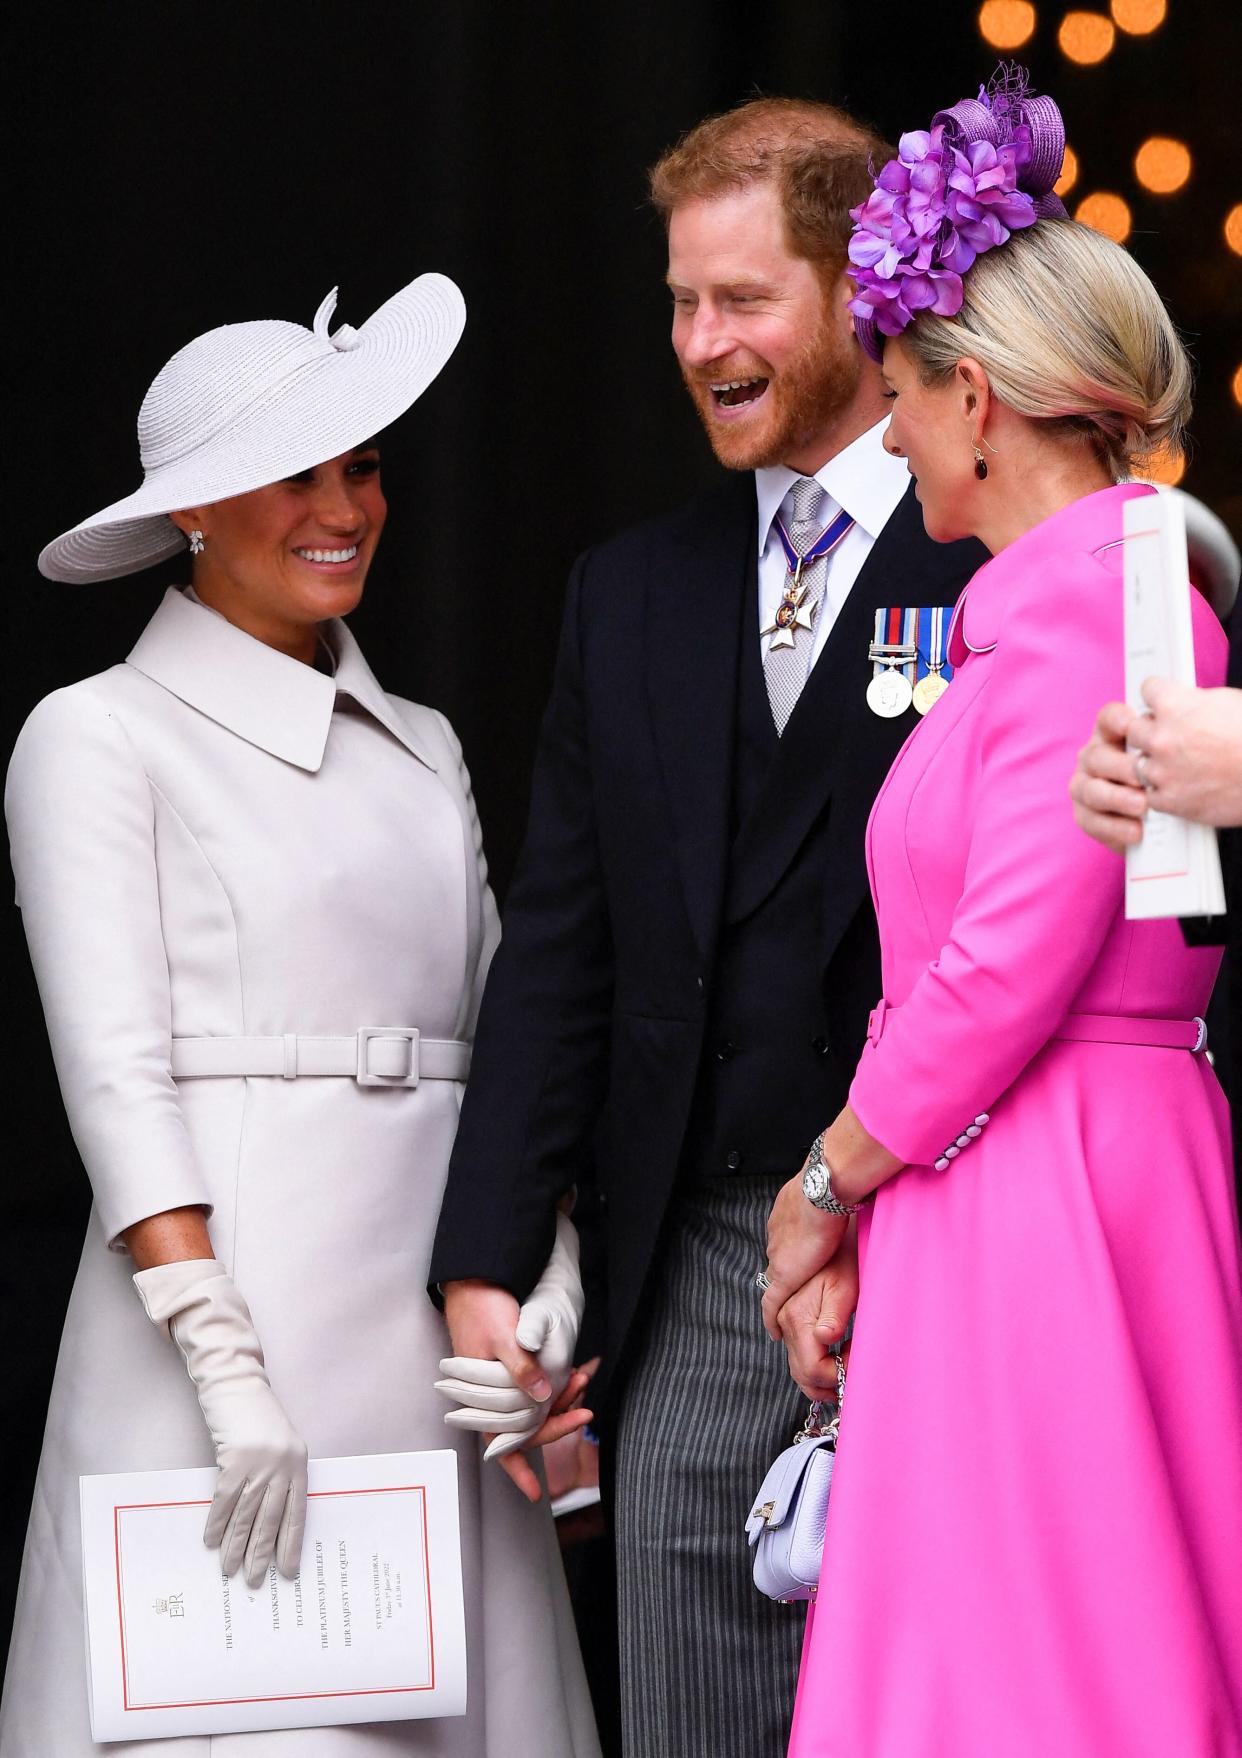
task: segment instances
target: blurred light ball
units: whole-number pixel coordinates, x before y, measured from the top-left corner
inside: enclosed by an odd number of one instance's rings
[[[1033,34],[1036,24],[1036,10],[1029,0],[983,0],[978,16],[979,30],[986,41],[995,48],[1006,50],[1016,49],[1026,43]]]
[[[1128,204],[1118,195],[1112,192],[1100,191],[1086,196],[1075,210],[1074,217],[1077,221],[1090,227],[1119,243],[1124,243],[1132,229],[1132,217]]]
[[[1232,382],[1232,392],[1235,402],[1242,408],[1242,364],[1238,365],[1233,375]]]
[[[1170,485],[1179,484],[1185,473],[1185,457],[1173,456],[1162,449],[1145,458],[1135,459],[1133,466],[1133,474],[1143,480]]]
[[[1224,225],[1224,235],[1229,248],[1238,254],[1242,256],[1242,204],[1237,204],[1227,214]]]
[[[1065,149],[1061,173],[1054,187],[1054,193],[1063,197],[1076,183],[1079,172],[1078,157],[1068,145]]]
[[[1120,29],[1132,35],[1140,35],[1152,32],[1164,23],[1167,13],[1167,0],[1111,0],[1111,11],[1113,20]]]
[[[1058,32],[1058,43],[1063,53],[1071,60],[1084,65],[1096,64],[1106,58],[1114,46],[1116,32],[1112,21],[1103,14],[1072,10],[1064,18]]]
[[[1158,194],[1171,194],[1182,188],[1189,178],[1192,166],[1192,157],[1187,147],[1180,141],[1168,137],[1154,136],[1143,142],[1135,155],[1134,168],[1137,179],[1146,189]]]

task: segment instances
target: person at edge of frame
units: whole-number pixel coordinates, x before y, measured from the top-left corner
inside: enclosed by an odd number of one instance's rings
[[[1142,688],[1147,712],[1141,715],[1120,701],[1104,704],[1069,785],[1080,828],[1119,853],[1140,838],[1148,807],[1217,827],[1226,889],[1226,916],[1183,918],[1183,934],[1189,945],[1225,945],[1225,956],[1208,1020],[1216,1067],[1232,1109],[1235,1182],[1242,1199],[1242,614],[1236,607],[1242,564],[1242,555],[1223,522],[1192,497],[1184,495],[1191,579],[1229,619],[1230,648],[1226,686],[1207,691],[1165,679],[1149,679]]]
[[[727,477],[700,500],[588,550],[572,569],[556,672],[537,757],[528,829],[487,990],[430,1270],[459,1357],[503,1366],[535,1399],[547,1393],[537,1361],[514,1344],[517,1310],[547,1257],[559,1198],[576,1184],[580,1225],[601,1235],[607,1282],[606,1361],[594,1393],[619,1587],[620,1730],[627,1758],[748,1758],[785,1749],[804,1620],[754,1592],[742,1530],[753,1491],[806,1410],[760,1323],[754,1284],[769,1206],[817,1128],[843,1103],[880,984],[877,935],[864,872],[863,833],[873,798],[916,717],[910,690],[944,659],[931,636],[986,553],[974,540],[939,546],[927,537],[904,463],[884,452],[882,381],[853,338],[846,254],[850,215],[891,150],[866,126],[831,105],[767,97],[698,124],[654,166],[651,195],[667,226],[673,346],[690,398]],[[841,1335],[855,1294],[845,1265],[821,1319]],[[617,1713],[597,1703],[608,1739]],[[875,641],[906,651],[873,656]]]

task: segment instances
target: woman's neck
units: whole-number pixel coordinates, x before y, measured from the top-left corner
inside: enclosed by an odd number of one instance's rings
[[[1097,454],[1050,452],[1041,447],[1024,457],[1019,453],[1007,453],[1003,461],[990,462],[989,480],[980,486],[977,498],[978,515],[974,533],[994,556],[1040,523],[1084,496],[1115,485],[1113,472]]]
[[[254,638],[298,661],[314,667],[319,649],[318,624],[295,622],[272,614],[249,604],[239,595],[220,588],[215,580],[201,577],[196,568],[192,588],[200,602]]]

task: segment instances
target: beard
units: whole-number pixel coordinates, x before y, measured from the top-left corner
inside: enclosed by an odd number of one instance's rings
[[[717,459],[729,469],[750,470],[782,464],[826,434],[854,397],[862,370],[861,349],[834,326],[826,303],[818,326],[799,353],[778,371],[758,355],[714,364],[708,373],[682,368],[682,376]],[[708,386],[724,379],[766,378],[768,383],[758,420],[733,424],[716,418],[716,400]]]

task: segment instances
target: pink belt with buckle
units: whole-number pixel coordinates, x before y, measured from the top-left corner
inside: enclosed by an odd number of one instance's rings
[[[1180,1049],[1199,1054],[1207,1047],[1207,1029],[1205,1021],[1197,1016],[1190,1021],[1134,1016],[1070,1013],[1050,1036],[1057,1040],[1119,1044]],[[871,1044],[878,1044],[882,1037],[888,1017],[898,1010],[882,999],[870,1013],[867,1036]]]

